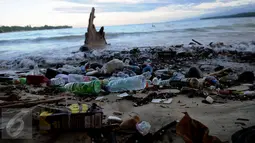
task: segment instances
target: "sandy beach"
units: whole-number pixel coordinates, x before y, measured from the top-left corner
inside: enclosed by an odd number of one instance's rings
[[[190,94],[176,93],[176,88],[169,87],[164,89],[155,89],[144,92],[143,91],[131,92],[129,94],[136,98],[135,100],[125,99],[121,99],[116,96],[121,93],[112,93],[105,95],[102,93],[96,96],[84,96],[80,97],[68,92],[61,92],[51,87],[38,87],[30,85],[19,85],[7,84],[1,83],[1,94],[5,96],[12,94],[19,97],[18,101],[42,100],[60,97],[68,97],[67,100],[57,103],[61,105],[77,103],[85,103],[89,105],[94,103],[103,108],[103,113],[105,117],[103,123],[107,123],[107,117],[114,115],[113,113],[117,111],[124,114],[119,117],[123,120],[127,119],[135,115],[139,116],[143,120],[149,122],[151,125],[150,133],[154,133],[166,125],[177,120],[180,121],[184,115],[183,113],[186,112],[194,119],[204,124],[210,130],[209,134],[217,137],[222,141],[227,141],[231,142],[231,136],[239,130],[254,125],[254,117],[253,110],[255,107],[254,101],[250,98],[240,97],[232,95],[227,95],[223,98],[217,94],[208,94],[216,101],[212,104],[207,104],[201,101],[205,99],[204,95],[200,96],[194,93],[193,97],[190,99]],[[162,69],[168,66],[173,70],[187,72],[190,67],[197,66],[202,70],[204,76],[214,72],[214,68],[221,66],[225,68],[231,68],[232,72],[231,75],[239,75],[245,71],[254,71],[254,63],[241,57],[249,56],[249,54],[242,54],[239,59],[232,58],[238,56],[238,54],[229,52],[221,53],[215,50],[209,51],[203,48],[202,50],[195,46],[191,49],[184,51],[176,46],[172,46],[173,50],[156,48],[139,52],[139,56],[133,52],[138,49],[127,51],[122,51],[118,52],[114,51],[105,51],[95,56],[95,52],[85,52],[86,60],[91,61],[96,61],[99,63],[104,63],[114,58],[124,59],[122,57],[130,57],[135,62],[142,64],[144,60],[141,59],[151,59],[155,69]],[[60,142],[64,143],[73,142],[89,142],[91,141],[86,132],[71,132],[59,134],[53,137],[39,134],[38,130],[35,125],[33,132],[33,140],[24,140],[24,142]],[[172,103],[166,104],[145,103],[144,105],[135,106],[135,101],[147,97],[152,92],[159,94],[163,93],[167,95],[174,94]],[[163,142],[180,143],[184,142],[182,138],[175,133],[175,126],[168,129],[168,131],[159,137],[161,138],[154,141],[155,142]],[[232,90],[240,91],[249,90],[249,87],[244,82],[236,83],[238,84],[223,88],[226,89],[232,87]],[[99,101],[95,101],[97,96],[103,96],[103,100]],[[75,59],[68,62],[77,65],[78,61]],[[13,101],[1,101],[1,104],[11,103]],[[159,53],[164,53],[168,55],[159,57]],[[246,121],[239,121],[238,118],[248,119]],[[169,52],[174,55],[169,59]],[[178,55],[172,53],[176,50]],[[42,67],[41,71],[44,71]],[[122,140],[121,142],[126,142]]]

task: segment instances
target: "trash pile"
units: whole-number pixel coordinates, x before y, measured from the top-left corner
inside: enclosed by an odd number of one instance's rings
[[[158,133],[150,134],[150,129],[152,125],[138,116],[134,116],[127,120],[123,120],[116,116],[105,117],[100,106],[94,103],[90,105],[82,102],[85,101],[105,101],[104,98],[113,93],[117,93],[121,100],[132,100],[135,106],[142,106],[149,103],[170,104],[175,96],[180,96],[187,95],[191,98],[196,97],[202,97],[201,102],[208,104],[219,103],[226,103],[227,99],[236,100],[250,100],[255,98],[255,91],[253,82],[255,78],[253,72],[247,71],[241,73],[236,77],[233,76],[233,70],[230,68],[218,67],[213,73],[205,74],[197,67],[191,67],[186,71],[169,65],[165,67],[158,65],[158,62],[148,59],[141,61],[137,61],[130,58],[124,58],[123,60],[117,59],[112,59],[103,64],[87,62],[81,66],[64,65],[58,68],[39,69],[36,64],[33,70],[27,73],[18,73],[0,76],[0,81],[4,82],[1,86],[15,87],[12,91],[16,89],[24,90],[31,93],[30,88],[35,87],[42,87],[42,90],[50,90],[49,96],[30,100],[15,96],[14,94],[7,93],[0,97],[0,108],[17,108],[24,107],[28,108],[33,107],[33,113],[35,113],[35,119],[38,123],[41,132],[48,133],[53,131],[86,130],[94,133],[96,128],[100,133],[105,134],[123,130],[129,130],[136,131],[131,133],[138,138],[145,139],[158,135]],[[206,135],[198,135],[195,141],[190,135],[185,135],[181,122],[177,128],[177,134],[180,134],[186,142],[202,142],[197,139],[208,140],[213,139],[219,142],[217,138],[208,136],[208,128],[202,127]],[[71,103],[66,103],[74,98],[79,99],[79,102]],[[188,115],[185,115],[185,124],[190,124],[188,120]],[[92,138],[97,139],[98,134],[94,134]],[[165,89],[170,89],[166,92],[161,92]],[[161,57],[170,55],[160,55]],[[138,95],[146,95],[141,97]],[[139,132],[139,137],[136,136]]]

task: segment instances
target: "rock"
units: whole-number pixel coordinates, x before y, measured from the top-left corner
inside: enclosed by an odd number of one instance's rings
[[[238,76],[238,81],[241,82],[246,82],[253,83],[254,79],[255,79],[254,74],[254,73],[250,71],[246,71],[244,72]]]
[[[90,51],[88,50],[90,49],[86,46],[85,45],[81,46],[79,50],[82,52]]]
[[[202,78],[203,76],[203,74],[201,70],[197,67],[191,67],[187,73],[186,76],[188,78]]]
[[[95,15],[95,8],[93,7],[90,14],[88,27],[87,29],[87,33],[85,35],[85,40],[84,45],[86,45],[90,47],[99,45],[106,45],[107,43],[105,39],[105,36],[104,27],[101,27],[99,31],[100,32],[97,32],[94,24],[93,23],[95,17],[94,13]]]

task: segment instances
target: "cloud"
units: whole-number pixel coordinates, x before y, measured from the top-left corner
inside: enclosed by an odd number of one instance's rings
[[[95,26],[108,25],[136,24],[168,21],[196,17],[205,14],[210,14],[218,12],[222,12],[227,9],[242,8],[255,4],[255,0],[35,0],[0,0],[0,12],[5,14],[0,16],[2,25],[31,25],[38,26],[47,24],[50,25],[71,25],[77,27],[85,27],[88,21],[89,13],[92,7],[96,8]]]
[[[255,0],[217,0],[214,2],[202,3],[194,7],[197,9],[211,9],[222,8],[233,7],[237,7],[245,5],[254,4],[255,2]]]

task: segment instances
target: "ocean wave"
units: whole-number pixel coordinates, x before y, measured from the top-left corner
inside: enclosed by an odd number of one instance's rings
[[[111,39],[120,37],[125,36],[136,36],[152,34],[161,33],[171,33],[194,32],[194,33],[198,32],[199,33],[204,32],[209,32],[212,30],[235,30],[235,28],[253,28],[255,27],[255,23],[245,23],[243,24],[223,25],[219,25],[211,27],[204,27],[194,28],[174,29],[164,29],[156,30],[152,29],[152,31],[144,31],[124,32],[106,32],[106,37],[107,39]],[[66,35],[62,36],[44,37],[39,37],[32,39],[24,39],[0,40],[0,44],[10,44],[29,43],[45,42],[50,41],[59,41],[78,40],[82,40],[85,38],[83,33],[80,35]]]
[[[0,44],[6,44],[13,43],[17,44],[20,43],[31,43],[36,42],[51,41],[65,40],[69,40],[80,39],[84,38],[84,35],[67,35],[69,36],[64,36],[48,37],[40,37],[33,39],[22,39],[6,40],[0,40]]]

